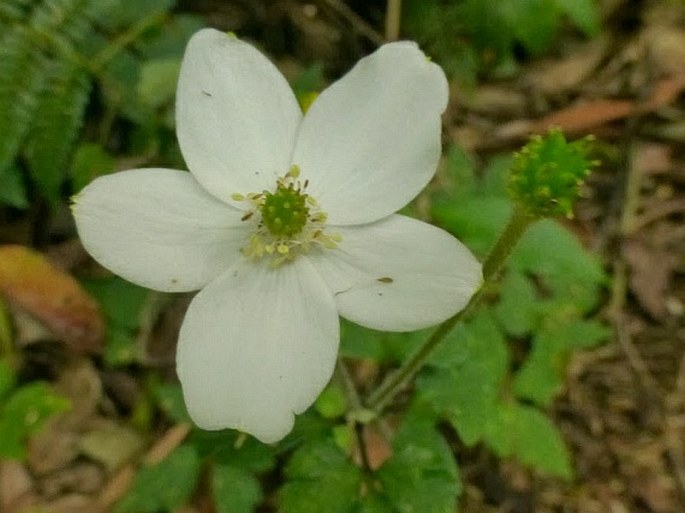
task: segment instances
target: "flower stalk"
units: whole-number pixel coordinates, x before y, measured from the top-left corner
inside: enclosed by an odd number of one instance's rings
[[[527,229],[537,218],[529,213],[523,208],[516,206],[508,223],[487,258],[483,266],[483,282],[481,286],[472,297],[466,307],[439,325],[436,330],[401,367],[392,374],[375,390],[371,393],[366,402],[366,406],[379,416],[389,403],[407,384],[425,364],[436,349],[458,322],[470,315],[473,310],[479,303],[488,287],[497,280],[499,273],[507,259],[521,237]]]

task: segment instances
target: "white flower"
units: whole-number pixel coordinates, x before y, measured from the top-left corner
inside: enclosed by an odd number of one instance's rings
[[[136,169],[98,178],[75,198],[75,220],[84,246],[101,264],[130,281],[160,291],[200,291],[192,301],[180,331],[176,364],[189,412],[199,427],[206,429],[238,428],[267,443],[279,440],[291,430],[295,413],[302,413],[324,388],[333,372],[339,341],[339,315],[363,326],[388,331],[415,330],[439,323],[463,308],[481,282],[481,266],[462,244],[441,229],[394,213],[410,201],[432,178],[440,155],[441,114],[446,107],[448,91],[445,75],[412,42],[389,43],[359,62],[349,73],[322,93],[304,116],[283,75],[253,47],[219,31],[205,28],[191,38],[183,60],[177,92],[177,136],[190,173],[165,169]]]

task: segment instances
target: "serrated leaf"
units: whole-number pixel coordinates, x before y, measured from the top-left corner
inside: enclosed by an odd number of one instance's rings
[[[262,490],[259,482],[253,475],[238,467],[221,464],[214,466],[212,474],[212,489],[215,507],[217,513],[250,513],[254,511],[256,506],[260,501],[262,497]]]
[[[546,473],[566,479],[572,479],[573,473],[569,453],[557,429],[548,417],[535,408],[515,403],[511,404],[502,403],[498,410],[498,418],[489,424],[486,442],[499,456],[504,457],[514,456],[523,463]]]
[[[45,196],[54,201],[60,200],[60,188],[67,175],[67,165],[75,139],[82,124],[82,120],[90,90],[91,82],[86,70],[70,62],[56,60],[51,62],[46,71],[47,79],[44,90],[40,95],[35,108],[42,114],[35,118],[27,137],[25,148],[25,154],[29,170],[34,181]]]
[[[0,458],[13,458],[24,459],[26,451],[26,439],[41,428],[48,419],[53,415],[67,410],[70,405],[69,401],[55,392],[49,384],[42,382],[33,382],[17,389],[8,397],[0,411]]]
[[[358,504],[361,481],[361,472],[339,449],[332,441],[321,441],[303,446],[295,452],[285,468],[286,482],[279,492],[280,512],[285,513],[352,513]]]
[[[158,464],[141,468],[136,475],[131,489],[121,502],[115,508],[116,513],[155,513],[161,510],[173,510],[180,507],[189,499],[195,488],[200,472],[200,461],[193,447],[187,444],[180,446]]]
[[[30,127],[38,100],[38,96],[42,89],[45,76],[43,70],[46,61],[39,49],[35,48],[32,43],[27,28],[21,25],[16,25],[1,35],[0,43],[0,111],[0,169],[8,168],[12,165],[22,142]]]
[[[457,498],[461,492],[461,483],[457,466],[449,446],[435,430],[431,422],[410,416],[405,419],[393,442],[394,453],[379,470],[376,476],[381,483],[382,493],[399,513],[454,513]]]
[[[510,267],[525,273],[532,273],[542,278],[544,283],[557,298],[561,298],[564,303],[576,305],[580,313],[585,313],[595,307],[599,298],[599,289],[605,282],[605,276],[601,266],[597,259],[586,251],[572,234],[555,221],[546,219],[534,224],[522,237],[510,258]]]
[[[466,445],[472,445],[481,439],[484,433],[485,425],[492,417],[501,384],[507,372],[509,359],[508,351],[503,336],[489,311],[483,310],[468,323],[459,326],[447,337],[442,346],[431,361],[432,371],[424,373],[418,381],[419,398],[429,403],[448,420],[452,423]]]
[[[552,400],[562,389],[569,360],[574,350],[584,349],[593,347],[605,341],[610,336],[610,329],[597,321],[591,321],[579,319],[568,320],[563,318],[552,319],[542,326],[533,339],[532,351],[517,374],[514,384],[514,389],[518,397],[531,400],[537,404],[544,406],[549,405]]]

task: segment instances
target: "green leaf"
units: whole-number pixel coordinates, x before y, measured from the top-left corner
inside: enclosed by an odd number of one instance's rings
[[[549,48],[559,29],[560,24],[559,13],[554,0],[502,0],[498,5],[506,24],[519,41],[533,54],[541,54]]]
[[[123,328],[136,329],[139,324],[139,318],[141,310],[149,294],[148,290],[117,277],[109,277],[83,281],[84,288],[97,299],[106,317],[114,324]]]
[[[22,142],[29,130],[44,82],[45,76],[43,70],[46,64],[46,60],[38,49],[33,46],[27,28],[22,25],[18,25],[0,35],[0,104],[0,169],[6,169],[12,165]]]
[[[13,366],[8,358],[2,358],[0,361],[0,401],[4,400],[5,398],[16,385],[16,373]]]
[[[511,211],[511,203],[507,198],[477,195],[464,198],[450,203],[445,202],[433,204],[432,214],[438,223],[456,236],[474,252],[478,257],[484,257],[494,243],[498,234],[502,230],[508,219]]]
[[[567,366],[573,351],[593,347],[605,341],[610,335],[610,329],[597,321],[591,321],[579,319],[569,320],[563,317],[556,319],[549,319],[536,334],[533,340],[532,351],[517,374],[514,384],[514,389],[518,397],[531,400],[537,404],[544,406],[549,405],[554,397],[561,391],[565,378]]]
[[[317,412],[325,418],[330,419],[338,418],[344,415],[347,410],[347,400],[341,387],[334,383],[330,383],[324,390],[317,399],[314,405]]]
[[[519,272],[511,271],[506,273],[501,283],[500,300],[495,308],[496,315],[502,326],[508,333],[516,337],[521,337],[532,332],[538,324],[540,305],[540,301],[531,280]]]
[[[596,35],[600,30],[600,15],[598,6],[596,0],[554,0],[558,8],[571,19],[571,21],[587,35],[590,36]]]
[[[141,68],[141,75],[137,90],[138,96],[143,104],[152,108],[157,108],[172,101],[175,96],[178,79],[181,63],[180,57],[176,58],[167,58],[151,60],[143,64]]]
[[[279,491],[280,512],[285,513],[352,513],[359,501],[359,494],[361,482],[361,472],[338,448],[332,441],[321,441],[303,446],[295,452],[285,468],[286,483]]]
[[[214,466],[212,476],[212,490],[215,503],[215,508],[217,513],[250,513],[255,511],[255,506],[262,500],[262,493],[259,481],[251,474],[240,468],[230,465],[225,465],[219,464]]]
[[[219,431],[194,430],[191,435],[190,442],[195,448],[198,454],[203,458],[208,457],[221,464],[230,465],[254,473],[270,470],[275,465],[274,450],[269,446],[251,437],[233,430],[226,429]]]
[[[186,408],[180,384],[176,383],[160,383],[153,388],[153,394],[161,410],[164,411],[169,418],[176,422],[190,422],[190,418]]]
[[[419,398],[429,403],[449,420],[467,445],[473,445],[483,437],[486,423],[492,418],[502,382],[507,373],[509,359],[508,350],[503,337],[489,311],[483,309],[469,323],[460,325],[447,337],[442,346],[431,361],[432,370],[423,374],[418,381]]]
[[[0,169],[0,183],[3,185],[0,188],[0,202],[19,209],[24,209],[28,208],[29,204],[21,171],[15,165]]]
[[[599,299],[599,288],[607,281],[598,259],[588,253],[571,233],[553,220],[545,219],[535,224],[524,234],[511,256],[509,265],[513,269],[539,276],[552,293],[564,303],[576,305],[580,313],[588,312],[596,306]]]
[[[200,473],[200,461],[193,447],[184,443],[158,464],[151,466],[145,466],[137,473],[131,489],[121,502],[115,508],[116,513],[155,513],[161,510],[173,510],[185,504],[190,497],[194,490]]]
[[[69,408],[70,404],[68,400],[54,392],[49,384],[42,382],[33,382],[17,389],[9,396],[0,412],[0,458],[24,458],[26,449],[25,442],[28,437],[39,430],[52,415],[65,411]]]
[[[574,476],[568,451],[557,429],[548,417],[535,408],[518,404],[508,404],[502,403],[498,409],[499,415],[496,420],[488,424],[487,444],[501,457],[507,457],[514,456],[523,463],[543,472],[569,480]]]
[[[405,420],[393,441],[394,452],[391,458],[386,461],[377,473],[382,489],[382,493],[399,513],[451,513],[455,511],[457,497],[461,494],[462,488],[457,466],[450,448],[434,428],[432,422],[409,415]]]
[[[99,144],[95,143],[83,143],[76,148],[73,156],[71,168],[72,184],[72,189],[75,193],[81,190],[96,178],[104,175],[113,171],[115,164],[114,158]]]
[[[26,159],[31,176],[43,195],[54,201],[60,200],[60,188],[67,175],[67,166],[74,142],[83,122],[83,117],[91,86],[90,78],[86,70],[69,61],[53,60],[46,67],[44,71],[46,77],[45,90],[35,107],[41,116],[35,117],[28,133],[25,148]]]

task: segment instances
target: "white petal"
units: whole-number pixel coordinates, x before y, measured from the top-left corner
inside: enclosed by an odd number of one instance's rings
[[[322,93],[308,111],[302,124],[293,160],[302,169],[302,176],[310,180],[309,191],[327,213],[332,224],[357,224],[374,221],[393,213],[408,203],[428,182],[435,172],[441,150],[441,115],[447,104],[448,89],[445,75],[438,66],[430,62],[414,43],[400,42],[385,45],[371,55],[359,61],[349,73]]]
[[[301,258],[276,269],[247,262],[240,263],[202,290],[192,302],[181,329],[177,357],[177,369],[190,415],[200,428],[213,430],[230,427],[244,431],[267,443],[279,440],[291,430],[295,413],[301,413],[314,401],[332,375],[339,343],[339,325],[334,303],[329,290],[308,261]]]
[[[74,198],[73,210],[79,235],[87,251],[100,263],[115,273],[137,284],[160,291],[187,291],[199,289],[232,265],[242,255],[238,252],[249,236],[249,227],[240,221],[241,212],[221,202],[206,192],[188,172],[161,169],[139,169],[112,174],[96,179]]]
[[[482,281],[481,265],[464,245],[446,232],[434,226],[401,215],[394,215],[375,223],[352,227],[331,227],[329,231],[340,233],[342,241],[337,248],[310,255],[311,259],[333,292],[340,315],[363,326],[386,331],[408,331],[427,327],[446,320],[465,306]]]
[[[275,179],[288,171],[296,134],[302,115],[294,95],[285,79],[272,63],[252,46],[224,33],[211,29],[203,29],[193,36],[187,46],[179,77],[176,108],[177,134],[183,155],[190,170],[204,187],[218,198],[229,201],[232,193],[260,192],[266,188],[273,188]]]

